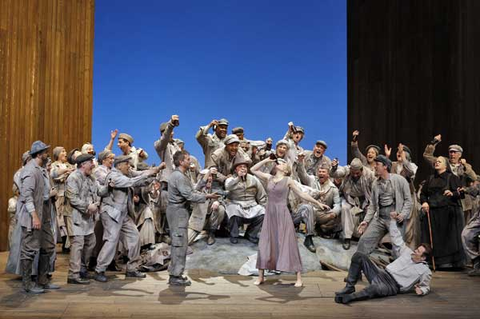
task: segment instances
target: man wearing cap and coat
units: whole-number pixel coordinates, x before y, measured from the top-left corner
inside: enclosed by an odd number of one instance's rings
[[[224,182],[232,173],[233,163],[239,158],[243,158],[247,160],[250,160],[248,156],[239,146],[239,140],[237,136],[232,134],[227,136],[224,140],[224,147],[215,151],[211,157],[213,163],[211,167],[217,167],[217,177],[220,182]]]
[[[217,120],[212,120],[209,124],[205,126],[201,126],[199,130],[196,135],[196,139],[202,148],[205,158],[205,163],[204,168],[209,168],[214,165],[213,161],[211,157],[213,153],[218,149],[224,147],[224,140],[227,135],[228,126],[229,122],[225,119]],[[208,133],[212,126],[215,133],[213,135]]]
[[[342,234],[343,240],[342,246],[347,251],[350,247],[351,238],[354,236],[361,237],[356,230],[366,213],[371,199],[372,185],[375,178],[374,173],[369,169],[364,166],[360,159],[354,158],[349,166],[339,167],[336,159],[332,163],[332,168],[330,174],[334,178],[339,175],[344,177],[339,189],[342,200],[341,205]]]
[[[340,215],[341,213],[341,202],[338,189],[329,178],[330,170],[330,166],[326,164],[323,164],[317,167],[316,175],[311,175],[307,174],[303,161],[304,161],[304,156],[300,155],[298,159],[298,175],[302,183],[317,191],[318,191],[318,196],[312,196],[326,206],[325,207],[319,208],[307,203],[300,205],[297,212],[304,216],[310,215],[314,217],[312,226],[316,228],[319,226],[321,232],[325,235],[331,235],[340,231],[341,223]],[[311,252],[315,251],[313,241],[307,237],[304,244]],[[311,220],[310,216],[307,220]]]
[[[326,142],[322,140],[318,140],[315,144],[312,151],[304,151],[305,155],[304,164],[306,171],[309,175],[316,175],[317,169],[320,165],[325,165],[330,166],[331,162],[330,158],[325,155],[324,154],[328,146]]]
[[[254,243],[258,243],[258,234],[261,229],[265,212],[265,207],[267,200],[267,195],[261,182],[254,176],[248,173],[248,167],[250,163],[249,159],[242,157],[237,157],[233,165],[234,175],[225,181],[225,187],[228,192],[227,197],[226,213],[229,219],[228,226],[230,233],[230,241],[234,244],[238,243],[239,231],[239,227],[244,224],[249,224],[245,234],[245,238]]]
[[[169,285],[188,286],[192,283],[183,275],[185,268],[187,248],[188,248],[188,223],[189,217],[188,206],[192,203],[203,203],[208,199],[214,199],[218,198],[218,194],[203,194],[194,190],[191,181],[184,173],[190,168],[190,157],[188,151],[179,151],[174,154],[173,160],[176,168],[169,178],[167,217],[170,229],[170,236],[172,241],[171,250],[171,262],[169,266]]]
[[[72,208],[73,233],[70,239],[71,244],[69,269],[67,282],[73,284],[89,284],[88,273],[86,266],[91,256],[96,243],[96,239],[94,231],[96,215],[100,204],[99,195],[96,193],[100,191],[106,194],[107,186],[98,188],[92,173],[95,166],[93,160],[95,156],[88,154],[83,154],[77,157],[77,169],[69,175],[66,181],[66,188],[65,195],[67,200],[67,204]]]
[[[159,171],[160,167],[152,168],[141,173],[131,170],[131,157],[123,155],[115,157],[114,166],[107,176],[106,180],[109,186],[107,194],[102,200],[100,211],[100,216],[104,230],[103,240],[104,244],[98,256],[95,271],[95,280],[102,282],[106,282],[105,270],[114,258],[119,240],[122,240],[123,246],[127,249],[128,260],[126,271],[126,277],[131,277],[144,278],[145,274],[140,273],[137,268],[140,257],[140,248],[139,233],[133,220],[134,216],[133,188],[148,185]]]
[[[378,179],[373,182],[371,201],[364,219],[360,224],[357,231],[362,235],[358,244],[357,251],[368,255],[375,249],[382,238],[389,232],[390,226],[390,217],[392,212],[395,212],[397,222],[404,230],[406,221],[410,215],[413,203],[410,192],[409,184],[404,177],[399,175],[390,173],[392,165],[391,161],[384,155],[380,155],[375,158],[376,165],[375,168]]]
[[[44,289],[57,289],[60,287],[51,283],[47,276],[50,264],[50,260],[55,248],[55,243],[51,223],[51,213],[43,211],[45,200],[49,200],[50,196],[50,185],[48,173],[43,167],[46,163],[48,159],[48,153],[49,146],[41,141],[35,141],[32,145],[30,152],[32,158],[21,171],[20,178],[21,182],[20,193],[17,206],[17,219],[22,231],[20,262],[22,270],[22,280],[23,288],[26,292],[35,294],[44,292]],[[38,269],[38,274],[37,283],[32,283],[31,277],[33,262],[37,253],[40,254]]]
[[[173,163],[173,156],[176,152],[182,150],[173,137],[174,133],[174,127],[179,125],[179,115],[172,115],[170,121],[160,124],[160,130],[161,138],[154,142],[154,147],[160,159],[166,164],[166,168],[162,172],[160,180],[163,183],[167,183],[169,178],[175,167]]]
[[[144,150],[142,148],[138,148],[138,149],[133,146],[134,140],[132,136],[126,133],[120,133],[118,136],[118,141],[117,145],[125,156],[131,156],[131,164],[136,171],[137,167],[137,163],[145,161],[148,157],[148,153]]]

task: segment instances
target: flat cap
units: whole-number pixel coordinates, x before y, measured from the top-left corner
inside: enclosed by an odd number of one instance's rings
[[[381,149],[379,146],[375,145],[371,144],[373,145],[368,145],[365,149],[366,154],[370,148],[373,148],[376,152],[378,154],[380,153]]]
[[[463,149],[460,145],[454,144],[449,146],[449,151],[453,151],[463,153]]]
[[[287,140],[283,139],[280,140],[276,142],[276,147],[278,147],[280,145],[286,145],[288,149],[289,145],[289,144]]]
[[[236,157],[233,164],[233,169],[234,169],[239,165],[243,164],[247,165],[247,168],[252,163],[250,159],[246,157],[239,155],[241,156],[236,156]]]
[[[359,170],[363,169],[363,164],[360,159],[356,158],[355,158],[351,161],[350,168],[354,170]]]
[[[316,145],[322,145],[326,150],[328,147],[328,146],[326,142],[322,140],[317,140],[316,143]]]
[[[296,133],[297,132],[299,132],[305,134],[305,131],[303,127],[299,126],[295,126]]]
[[[232,129],[232,134],[243,133],[244,133],[244,128],[242,127],[236,127]]]
[[[75,161],[78,166],[80,166],[82,163],[93,160],[94,158],[94,156],[90,154],[86,153],[84,154],[80,154],[82,155],[77,156]]]
[[[31,148],[29,152],[30,155],[33,155],[46,150],[50,148],[50,145],[46,145],[46,144],[39,140],[34,142],[33,141]]]
[[[228,120],[223,118],[219,120],[218,121],[218,125],[223,125],[228,126],[229,124]]]
[[[125,162],[129,162],[132,158],[131,156],[125,155],[118,155],[120,156],[116,156],[114,160],[114,164],[115,166],[121,163]]]
[[[232,134],[230,135],[229,135],[225,138],[224,143],[226,145],[228,145],[234,143],[240,143],[240,141],[238,137],[236,135]]]
[[[127,141],[131,144],[133,144],[134,140],[132,136],[126,133],[120,133],[118,137],[119,138],[123,139]]]
[[[382,155],[378,155],[374,160],[375,162],[379,162],[388,167],[388,169],[391,169],[392,165],[392,164],[391,160],[386,157],[387,156]]]
[[[111,155],[113,155],[113,151],[112,153],[110,150],[105,150],[101,152],[98,155],[98,162],[101,164],[103,161],[104,160]]]

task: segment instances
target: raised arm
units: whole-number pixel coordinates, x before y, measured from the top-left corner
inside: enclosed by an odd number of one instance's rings
[[[108,144],[107,145],[104,150],[108,150],[112,151],[113,147],[114,141],[118,133],[118,129],[113,130],[115,131],[111,131],[110,136],[110,140]]]
[[[426,147],[424,152],[423,155],[424,160],[433,167],[436,161],[436,157],[434,155],[435,149],[437,144],[441,142],[441,134],[437,134],[434,138]]]
[[[329,206],[323,204],[316,200],[307,193],[302,192],[294,182],[291,178],[288,178],[288,185],[293,192],[299,197],[302,199],[322,208],[326,208],[329,209]]]
[[[261,180],[265,182],[268,182],[269,178],[271,178],[272,175],[268,173],[265,173],[260,171],[261,167],[265,165],[267,163],[275,162],[275,160],[273,160],[268,157],[253,166],[250,170],[252,174],[253,174]]]

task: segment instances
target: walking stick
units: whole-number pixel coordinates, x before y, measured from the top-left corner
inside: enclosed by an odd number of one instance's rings
[[[432,255],[431,257],[432,259],[433,270],[435,273],[436,269],[435,262],[433,251],[434,248],[433,243],[432,233],[431,222],[429,211],[430,210],[426,210],[428,223],[430,239],[431,248],[432,250]]]

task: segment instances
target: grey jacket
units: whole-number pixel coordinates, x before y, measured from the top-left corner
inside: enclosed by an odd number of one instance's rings
[[[318,167],[322,165],[323,164],[330,166],[331,162],[330,158],[325,155],[323,155],[319,158],[315,157],[313,151],[306,151],[304,152],[306,155],[304,161],[304,165],[306,170],[308,174],[312,175],[316,175]]]
[[[194,189],[190,179],[183,173],[177,169],[170,175],[168,182],[169,185],[168,190],[168,201],[169,205],[175,205],[179,207],[185,207],[189,203],[204,203],[206,200],[206,195],[202,193],[195,190]]]
[[[45,182],[49,178],[46,170],[39,166],[33,158],[32,160],[27,163],[21,171],[20,176],[20,194],[17,205],[17,220],[20,225],[30,231],[32,228],[32,217],[31,215],[35,210],[40,220],[42,220],[43,206],[44,200],[49,200],[49,189]]]
[[[231,177],[227,179],[225,183],[225,187],[228,192],[227,199],[228,202],[238,204],[246,209],[257,205],[266,206],[267,200],[267,195],[263,186],[261,182],[254,176],[250,174],[247,174],[245,180],[243,180],[237,176]]]
[[[132,172],[132,177],[124,176],[117,168],[113,168],[106,177],[107,185],[111,179],[114,186],[108,188],[105,197],[102,198],[101,209],[100,208],[101,213],[106,213],[114,220],[118,222],[128,214],[134,219],[135,219],[133,199],[133,188],[136,187],[147,186],[152,180],[149,175],[148,171],[141,172]]]
[[[356,183],[350,175],[350,169],[348,165],[344,167],[340,167],[331,171],[334,176],[336,171],[342,170],[346,175],[341,184],[339,188],[340,193],[342,194],[348,204],[355,206],[355,198],[351,196],[352,189],[354,185],[359,185],[365,197],[365,200],[360,208],[365,209],[369,204],[371,200],[372,190],[372,185],[375,179],[374,173],[369,169],[365,167],[363,168],[362,175]]]
[[[170,141],[170,137],[174,127],[170,120],[164,132],[160,138],[154,142],[154,147],[160,159],[166,164],[166,168],[162,172],[160,182],[168,182],[168,179],[175,169],[175,166],[173,160],[173,156],[176,152],[181,150],[175,141]]]
[[[298,163],[298,167],[297,171],[300,179],[302,183],[316,190],[320,191],[317,199],[331,208],[331,212],[338,216],[341,212],[341,201],[338,188],[329,180],[323,186],[317,176],[310,175],[306,173],[305,167],[303,163]],[[313,208],[316,210],[319,208],[315,207]]]
[[[432,274],[426,262],[415,263],[411,258],[412,250],[406,245],[398,228],[395,220],[390,220],[390,235],[394,250],[399,257],[393,262],[386,267],[386,271],[391,275],[400,286],[400,292],[405,293],[413,290],[417,283],[424,296],[430,292],[430,283],[432,276]]]
[[[78,169],[70,174],[66,181],[66,186],[65,197],[72,208],[73,236],[83,236],[92,234],[94,230],[95,222],[94,216],[88,214],[88,205],[95,203],[99,203],[99,196],[97,193],[98,189],[93,177],[86,176]],[[102,189],[105,195],[106,194],[107,186],[103,186]]]
[[[202,147],[205,158],[205,163],[204,168],[209,168],[215,165],[211,157],[214,151],[220,148],[224,147],[224,139],[219,139],[217,135],[213,133],[213,135],[208,133],[210,127],[206,126],[202,126],[196,134],[196,138],[198,142]]]
[[[404,220],[406,220],[410,218],[411,211],[413,202],[410,192],[410,188],[408,183],[404,177],[396,174],[389,174],[389,177],[392,182],[393,187],[395,195],[395,211],[399,214],[403,216]],[[379,208],[379,191],[378,179],[373,182],[372,187],[372,193],[371,202],[368,208],[367,213],[363,220],[369,223],[374,217],[378,218]]]

